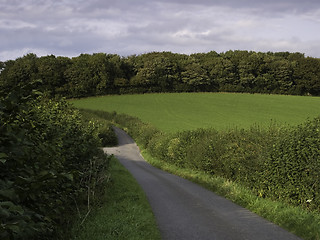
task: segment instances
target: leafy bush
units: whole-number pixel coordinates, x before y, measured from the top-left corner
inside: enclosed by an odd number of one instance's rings
[[[102,147],[110,146],[114,146],[118,144],[118,140],[114,132],[112,126],[112,122],[108,121],[100,116],[99,117],[99,112],[97,113],[96,111],[81,109],[81,112],[82,118],[85,124],[93,124],[97,127],[98,135],[99,139],[100,137]]]
[[[98,149],[99,143],[94,126],[87,126],[82,123],[79,112],[70,107],[66,101],[62,100],[56,101],[43,98],[40,93],[34,90],[36,83],[20,84],[9,92],[0,91],[0,186],[0,214],[1,218],[0,233],[0,239],[47,239],[57,234],[57,227],[68,223],[68,215],[75,211],[75,203],[82,201],[92,201],[99,182],[103,180],[108,160],[102,151]]]
[[[278,139],[273,145],[269,157],[264,165],[265,189],[267,195],[273,198],[282,199],[290,203],[314,209],[314,208],[319,209],[320,197],[320,122],[320,118],[316,118],[313,120],[307,122],[292,129],[285,135]]]

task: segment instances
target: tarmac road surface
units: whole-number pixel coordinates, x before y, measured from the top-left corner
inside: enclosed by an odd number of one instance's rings
[[[245,240],[296,240],[300,238],[273,224],[253,213],[212,192],[207,190],[200,186],[189,181],[156,168],[147,163],[141,155],[139,149],[131,137],[126,134],[122,129],[114,128],[120,144],[116,147],[108,148],[104,148],[105,152],[112,154],[130,171],[145,192],[155,216],[163,239],[168,240]]]

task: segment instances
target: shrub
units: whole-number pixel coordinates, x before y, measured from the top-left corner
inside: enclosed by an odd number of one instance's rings
[[[265,190],[270,197],[285,200],[285,201],[295,205],[301,205],[305,207],[319,210],[320,196],[320,182],[319,184],[320,175],[320,117],[293,128],[275,142],[272,147],[269,157],[265,163],[264,167],[265,171],[264,178],[265,176]]]
[[[103,178],[108,160],[99,148],[99,141],[95,133],[95,126],[83,126],[79,112],[70,107],[65,100],[55,101],[41,97],[39,92],[34,90],[35,84],[31,84],[20,84],[9,92],[0,92],[0,176],[0,213],[1,217],[0,234],[0,239],[46,239],[57,234],[59,227],[68,223],[68,215],[73,213],[76,208],[74,203],[83,199],[92,201],[98,184]]]
[[[111,122],[102,117],[104,114],[101,115],[101,112],[97,111],[81,109],[80,112],[81,112],[82,118],[85,124],[93,124],[97,127],[98,136],[101,141],[101,146],[103,147],[110,146],[114,146],[118,144],[118,140],[113,130]]]

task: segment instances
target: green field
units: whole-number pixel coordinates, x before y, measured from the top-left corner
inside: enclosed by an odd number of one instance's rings
[[[272,120],[278,123],[298,124],[303,122],[308,118],[316,117],[320,115],[320,97],[272,95],[231,93],[165,93],[163,94],[123,95],[103,96],[72,100],[71,101],[76,107],[80,108],[109,111],[110,112],[114,111],[139,117],[142,121],[150,123],[162,130],[168,132],[174,132],[184,130],[189,130],[199,128],[214,128],[219,130],[234,127],[246,128],[254,124],[265,125],[269,125]]]

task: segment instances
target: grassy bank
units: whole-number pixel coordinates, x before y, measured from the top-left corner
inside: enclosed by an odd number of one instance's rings
[[[150,239],[154,240],[161,239],[152,211],[144,193],[140,187],[131,175],[117,160],[113,158],[110,163],[110,180],[106,187],[105,193],[99,202],[94,208],[83,224],[80,222],[73,227],[71,240],[85,240],[89,239],[100,240],[114,239],[121,240],[121,239],[126,240],[128,239],[133,240]]]

